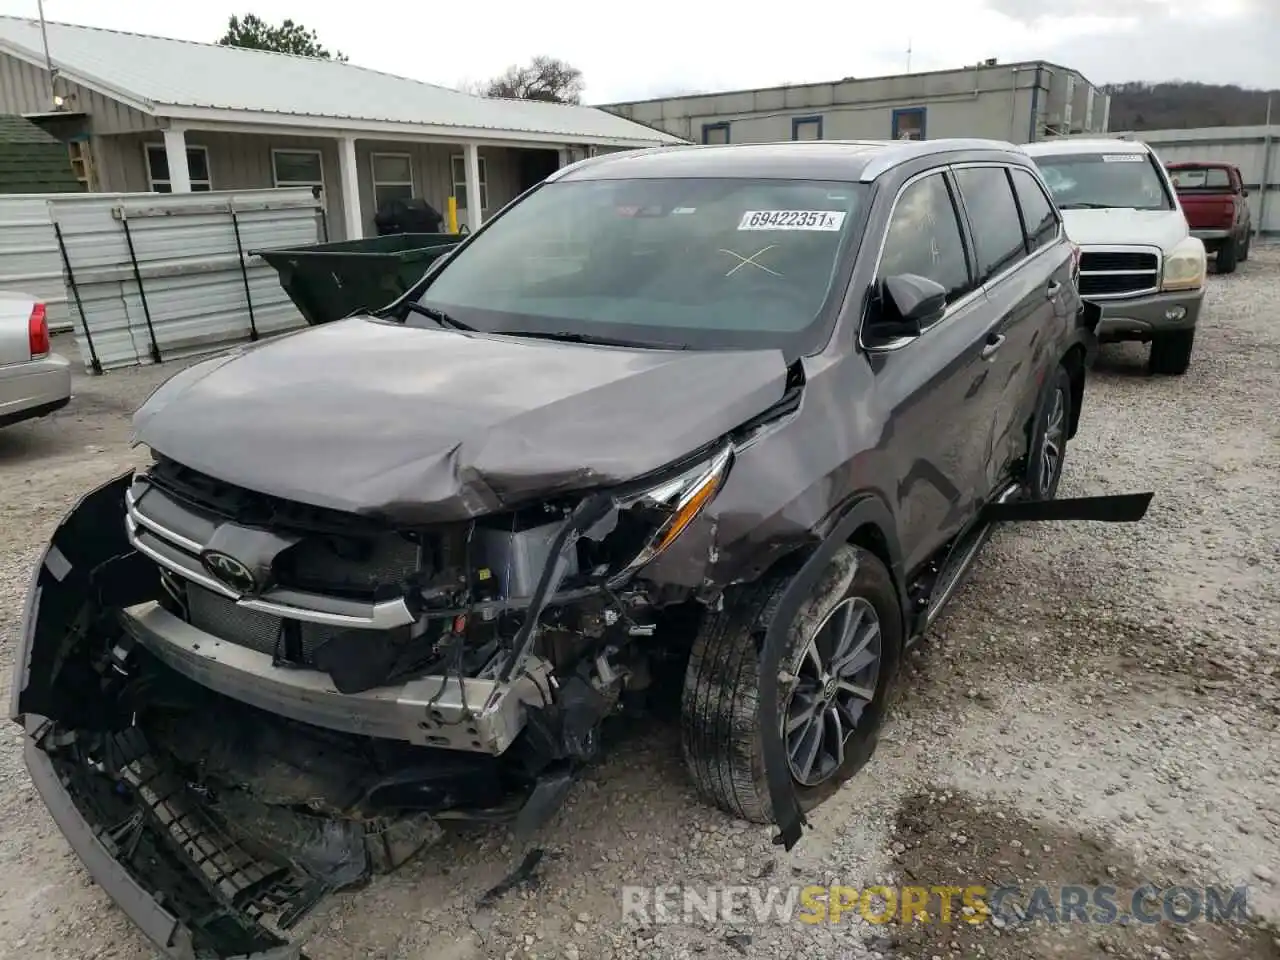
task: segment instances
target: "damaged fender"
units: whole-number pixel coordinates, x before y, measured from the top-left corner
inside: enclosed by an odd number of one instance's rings
[[[901,559],[895,539],[886,533],[893,530],[887,507],[869,496],[854,503],[828,536],[811,554],[785,590],[760,650],[760,723],[763,759],[771,807],[779,832],[773,840],[789,851],[798,843],[808,822],[799,803],[787,758],[778,703],[779,674],[790,628],[802,603],[809,598],[837,550],[862,526],[876,527],[889,546],[889,566],[901,599],[904,595],[901,582]],[[855,763],[856,770],[874,754],[880,719],[878,715]],[[902,611],[904,627],[907,622],[905,606]]]

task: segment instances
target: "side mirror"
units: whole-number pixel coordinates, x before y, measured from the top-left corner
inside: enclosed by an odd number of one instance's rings
[[[946,290],[933,280],[914,274],[901,274],[887,277],[880,285],[877,307],[869,318],[868,327],[876,336],[888,338],[919,336],[927,326],[938,320],[946,310]]]
[[[1246,187],[1242,187],[1240,192],[1242,197],[1249,197],[1249,192]]]

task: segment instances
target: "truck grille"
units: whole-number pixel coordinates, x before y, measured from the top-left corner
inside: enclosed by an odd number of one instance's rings
[[[1085,298],[1102,299],[1137,296],[1157,292],[1160,278],[1160,257],[1157,251],[1145,249],[1092,249],[1087,247],[1082,251],[1080,267],[1080,294]]]
[[[284,618],[241,606],[231,599],[195,584],[187,584],[186,595],[189,622],[194,626],[224,640],[272,656],[282,656],[285,649],[282,636]],[[302,662],[312,666],[315,650],[342,631],[341,627],[304,622],[299,624]]]

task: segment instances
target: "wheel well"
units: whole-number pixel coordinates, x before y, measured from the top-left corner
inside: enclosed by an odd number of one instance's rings
[[[1071,386],[1071,415],[1068,434],[1068,440],[1076,435],[1080,419],[1085,383],[1085,349],[1082,345],[1076,344],[1064,356],[1060,365],[1067,371]]]
[[[850,544],[861,547],[872,553],[885,564],[886,568],[892,571],[893,566],[892,556],[883,532],[874,524],[866,523],[856,529],[847,539]]]

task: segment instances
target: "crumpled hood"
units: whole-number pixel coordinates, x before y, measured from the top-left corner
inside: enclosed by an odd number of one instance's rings
[[[439,522],[490,513],[531,497],[622,482],[661,467],[718,438],[782,398],[787,367],[780,351],[665,351],[594,346],[426,329],[359,317],[311,329],[200,363],[174,376],[134,416],[135,439],[177,462],[235,485],[305,503],[411,523]]]
[[[1157,245],[1166,253],[1190,234],[1184,213],[1180,210],[1143,210],[1114,208],[1110,209],[1071,209],[1062,211],[1068,236],[1074,242],[1082,246],[1117,244]]]

